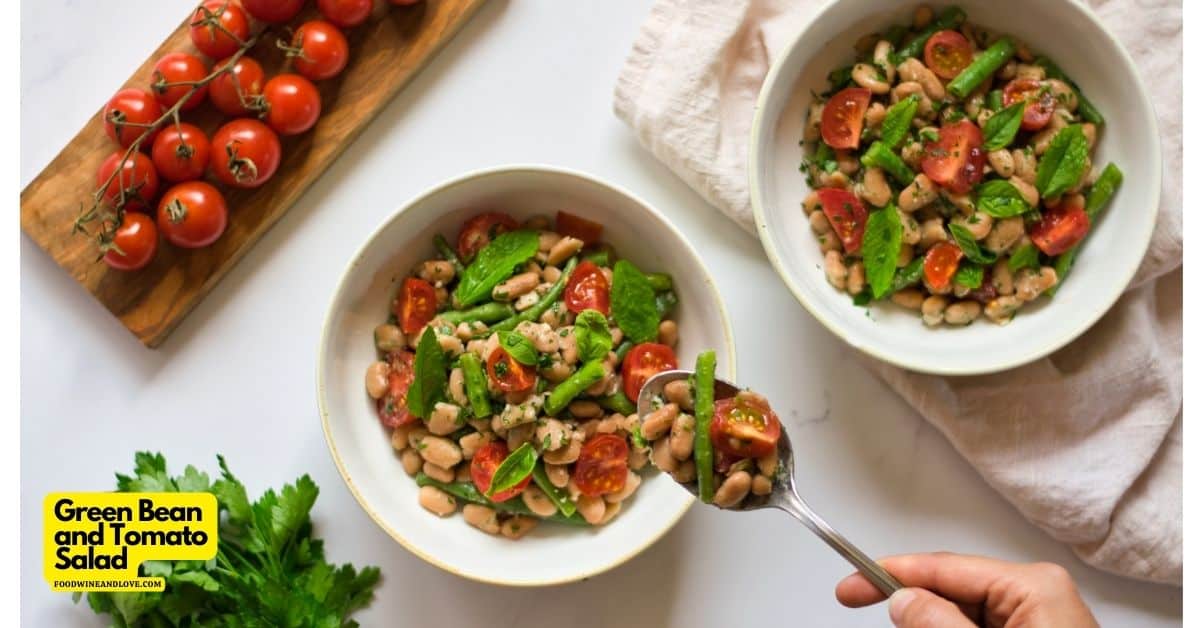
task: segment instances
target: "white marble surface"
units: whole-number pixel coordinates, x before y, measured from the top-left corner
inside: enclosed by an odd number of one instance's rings
[[[586,582],[545,591],[504,589],[468,582],[427,565],[389,540],[356,505],[330,462],[317,417],[314,388],[316,342],[326,301],[345,262],[367,233],[403,200],[464,170],[510,162],[546,162],[587,170],[638,192],[676,221],[707,258],[736,327],[740,373],[781,407],[796,442],[800,486],[813,505],[867,551],[880,554],[927,550],[975,552],[1019,560],[1053,560],[1067,565],[1105,626],[1171,626],[1180,624],[1181,590],[1133,582],[1091,570],[1025,520],[980,479],[941,437],[863,370],[838,341],[809,317],[776,279],[757,242],[733,227],[644,152],[609,110],[614,79],[651,0],[578,3],[555,0],[492,0],[449,47],[424,71],[156,352],[144,349],[26,237],[21,237],[22,624],[32,626],[100,626],[89,610],[49,591],[40,574],[40,503],[49,490],[108,490],[114,470],[129,470],[135,449],[161,449],[173,463],[215,466],[214,453],[223,452],[254,493],[309,472],[324,490],[314,513],[332,560],[380,564],[386,577],[373,606],[357,617],[367,626],[396,623],[451,625],[604,626],[885,625],[883,609],[851,611],[837,605],[831,589],[850,568],[800,526],[777,512],[735,516],[695,507],[669,536],[623,567]],[[45,0],[21,3],[21,182],[29,182],[190,8],[192,0],[121,0]]]

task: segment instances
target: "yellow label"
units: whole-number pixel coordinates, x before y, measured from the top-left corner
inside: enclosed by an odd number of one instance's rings
[[[160,577],[138,577],[138,567],[146,560],[208,560],[216,557],[218,542],[218,508],[215,496],[210,493],[50,493],[44,500],[44,576],[54,591],[163,591],[166,582]]]

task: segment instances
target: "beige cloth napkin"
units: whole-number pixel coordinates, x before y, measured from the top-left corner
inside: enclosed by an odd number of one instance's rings
[[[1113,310],[1080,339],[1051,356],[1014,371],[989,376],[950,378],[910,373],[863,356],[869,368],[936,426],[994,487],[1030,519],[1095,567],[1141,579],[1178,584],[1182,582],[1182,323],[1181,123],[1182,7],[1171,0],[1129,0],[1089,0],[1093,8],[1127,48],[1144,74],[1158,113],[1165,165],[1160,216],[1150,248],[1131,286]],[[632,126],[641,142],[700,194],[747,230],[753,232],[746,173],[747,146],[756,97],[770,64],[821,4],[813,0],[658,0],[643,25],[615,90],[616,115]]]

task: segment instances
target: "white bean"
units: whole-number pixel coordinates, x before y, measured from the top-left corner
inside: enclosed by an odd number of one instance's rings
[[[428,511],[440,517],[445,517],[455,512],[457,508],[457,503],[454,497],[433,486],[424,486],[419,489],[419,504]]]
[[[558,509],[545,493],[539,487],[530,484],[523,490],[521,495],[523,503],[536,515],[543,517],[548,517],[554,514]]]
[[[736,471],[729,475],[716,490],[713,497],[713,503],[722,508],[730,508],[739,504],[750,491],[752,479],[751,475],[745,471]]]
[[[836,251],[828,251],[825,255],[825,262],[824,269],[827,280],[832,286],[839,290],[845,290],[848,271],[841,254]]]
[[[669,443],[672,456],[681,461],[690,458],[692,454],[696,421],[693,416],[686,414],[678,414],[671,426],[669,439]]]
[[[892,199],[892,191],[881,168],[874,167],[866,169],[860,188],[860,195],[862,199],[877,207],[883,207]]]
[[[980,304],[976,301],[970,300],[956,302],[947,307],[944,314],[944,319],[947,324],[954,325],[966,325],[974,321],[979,315],[982,309]]]
[[[911,213],[927,205],[938,197],[939,187],[923,173],[917,175],[914,179],[900,194],[898,198],[898,206],[901,211]]]
[[[388,362],[378,361],[371,364],[366,371],[365,382],[367,393],[373,399],[380,399],[387,393],[389,386],[389,379],[390,367]]]
[[[463,510],[463,518],[467,523],[488,534],[498,534],[500,531],[500,524],[496,512],[489,507],[477,504],[466,504]]]
[[[871,64],[863,63],[858,63],[853,66],[851,73],[852,80],[860,86],[865,88],[874,94],[884,94],[888,93],[890,86],[886,76],[881,74],[880,70]]]
[[[944,318],[944,313],[948,304],[948,300],[943,296],[937,295],[933,295],[923,300],[921,308],[923,321],[926,326],[936,326],[942,323]]]
[[[679,405],[672,403],[668,403],[647,415],[642,421],[641,430],[642,436],[649,440],[654,440],[660,438],[670,430],[672,425],[679,414]]]

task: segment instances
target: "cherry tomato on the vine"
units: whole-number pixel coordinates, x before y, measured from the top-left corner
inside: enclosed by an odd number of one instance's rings
[[[325,20],[312,20],[301,25],[295,32],[291,44],[294,50],[292,60],[295,70],[311,80],[321,80],[331,78],[339,74],[347,64],[349,57],[349,46],[345,37],[337,27]]]
[[[116,151],[104,160],[96,174],[96,183],[98,187],[107,183],[104,193],[104,199],[114,208],[120,203],[121,191],[125,191],[125,210],[143,210],[152,206],[160,185],[158,173],[150,158],[139,152],[134,152],[122,163],[125,151]],[[113,176],[119,165],[122,171]]]
[[[210,141],[206,134],[196,126],[186,123],[165,127],[155,139],[151,153],[154,165],[163,179],[172,182],[182,182],[202,178],[210,160]]]
[[[303,7],[305,0],[241,0],[244,10],[256,19],[273,24],[281,24],[291,21]]]
[[[150,263],[156,253],[158,244],[158,236],[154,221],[150,216],[137,212],[125,212],[121,225],[116,230],[111,248],[104,254],[104,260],[111,268],[128,271],[141,269]]]
[[[146,90],[134,88],[125,88],[116,93],[108,102],[103,111],[106,134],[114,141],[124,148],[129,146],[140,137],[149,125],[157,121],[162,116],[162,109],[153,94]],[[155,131],[143,142],[140,148],[148,150],[154,137]]]
[[[218,76],[210,83],[209,97],[216,108],[227,116],[234,117],[245,115],[250,112],[246,104],[253,105],[262,92],[266,79],[262,66],[252,58],[244,56],[236,61],[229,71]],[[217,63],[214,67],[219,70],[227,66],[229,59]]]
[[[372,7],[372,0],[317,0],[317,7],[326,20],[341,28],[350,28],[361,24],[369,17]]]
[[[281,147],[277,134],[265,124],[257,120],[244,118],[231,121],[219,128],[212,138],[212,144],[210,164],[214,175],[225,184],[242,188],[254,188],[260,186],[273,176],[281,161]]]
[[[228,211],[225,199],[218,189],[205,181],[190,181],[175,185],[167,190],[159,202],[157,220],[158,228],[172,244],[185,248],[198,248],[210,245],[222,235],[227,225]]]
[[[190,32],[191,41],[200,51],[212,59],[222,59],[235,53],[243,42],[250,37],[249,21],[241,6],[231,0],[206,0],[195,12],[192,17]]]
[[[297,74],[281,74],[269,80],[263,89],[263,98],[265,107],[264,118],[268,125],[282,135],[296,135],[309,130],[318,120],[321,110],[321,100],[319,92],[312,82]]]
[[[174,52],[163,56],[155,65],[151,88],[156,98],[163,108],[169,108],[188,95],[194,86],[185,83],[195,83],[204,79],[209,73],[207,64],[198,56],[181,52]],[[181,111],[190,111],[203,103],[208,90],[208,85],[200,85],[180,108]]]

